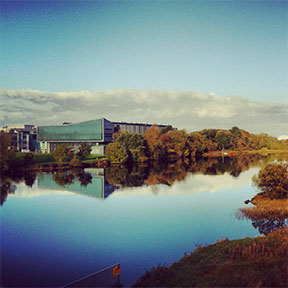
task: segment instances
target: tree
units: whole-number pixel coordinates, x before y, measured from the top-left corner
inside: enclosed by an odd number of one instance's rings
[[[270,164],[260,170],[257,176],[255,176],[252,178],[254,185],[259,188],[261,192],[259,195],[263,197],[267,197],[271,199],[288,199],[288,168],[287,164],[277,164],[273,163],[275,164]]]
[[[137,133],[129,133],[125,131],[126,132],[119,132],[117,136],[114,141],[120,143],[123,147],[124,145],[132,158],[133,162],[142,162],[146,160],[147,160],[148,150],[148,146],[147,142],[141,134]]]
[[[106,148],[105,154],[108,160],[112,163],[118,163],[125,164],[129,159],[129,153],[127,148],[123,145],[122,145],[118,142],[113,142],[109,144],[108,144]]]
[[[60,144],[53,153],[53,158],[59,163],[63,163],[65,161],[70,161],[73,157],[74,154],[70,147],[69,147],[65,144]]]
[[[160,130],[160,135],[162,135],[166,133],[171,130],[173,130],[173,127],[171,125],[167,125],[169,126],[164,127],[161,129]]]
[[[82,160],[86,158],[88,156],[89,156],[92,150],[91,147],[91,145],[87,143],[81,143],[78,148],[79,152],[78,150],[77,157],[81,160]]]
[[[241,130],[236,126],[235,126],[231,128],[230,131],[231,133],[237,137],[241,137]]]
[[[216,134],[215,138],[215,142],[217,143],[220,148],[225,149],[229,149],[231,146],[231,133],[227,131],[218,131]]]
[[[6,133],[3,131],[1,131],[0,134],[0,171],[4,170],[8,170],[9,166],[8,167],[9,153],[9,147],[11,143],[12,137],[10,134]]]

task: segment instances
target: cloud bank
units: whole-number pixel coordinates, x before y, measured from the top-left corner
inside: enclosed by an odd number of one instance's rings
[[[208,128],[229,128],[236,126],[254,133],[264,132],[274,136],[287,134],[288,112],[288,104],[283,104],[260,102],[253,102],[237,96],[230,97],[217,95],[213,93],[203,93],[187,91],[139,90],[112,90],[65,92],[45,92],[34,90],[12,90],[0,89],[0,125],[21,123],[41,125],[60,124],[65,121],[74,122],[90,120],[104,117],[112,121],[142,122],[147,123],[170,124],[177,128],[192,131]]]

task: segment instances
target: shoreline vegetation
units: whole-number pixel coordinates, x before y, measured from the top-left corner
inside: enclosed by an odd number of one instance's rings
[[[17,153],[14,159],[10,163],[10,168],[14,170],[21,169],[19,170],[36,171],[46,171],[65,170],[79,168],[106,168],[110,166],[119,166],[119,163],[112,163],[103,155],[88,155],[93,157],[81,161],[73,165],[68,162],[59,163],[53,159],[53,155],[49,153],[50,154],[33,154],[35,158],[34,159],[33,163],[27,165],[25,162],[25,153]],[[269,150],[261,151],[257,150],[253,151],[243,151],[241,152],[237,151],[226,150],[222,151],[219,151],[203,154],[201,158],[207,158],[232,157],[239,156],[260,155],[283,154],[288,153],[288,150]],[[173,163],[178,161],[180,159],[174,159],[174,161],[171,160],[167,163]],[[194,160],[197,161],[197,159]]]
[[[200,246],[195,249],[193,253],[184,256],[181,260],[169,266],[159,266],[153,268],[140,277],[133,287],[237,287],[287,287],[288,279],[288,256],[287,258],[288,244],[288,164],[269,164],[260,170],[258,175],[252,178],[254,184],[261,192],[250,200],[244,202],[247,204],[252,203],[255,207],[241,208],[237,214],[238,219],[244,218],[252,220],[252,224],[263,236],[233,240],[224,239],[220,240],[214,244],[204,247]]]
[[[202,157],[238,156],[245,155],[284,153],[288,153],[288,141],[275,138],[263,133],[255,135],[235,127],[228,130],[214,129],[207,129],[197,132],[188,133],[184,130],[175,130],[170,126],[160,129],[154,125],[143,134],[120,132],[114,133],[114,141],[107,145],[105,155],[90,155],[91,151],[91,146],[86,143],[83,143],[77,147],[70,146],[63,144],[57,147],[53,154],[29,153],[16,153],[8,148],[12,139],[8,133],[0,132],[1,149],[0,154],[1,158],[1,172],[16,169],[43,171],[51,171],[64,169],[94,167],[105,168],[111,165],[132,165],[136,163],[155,162],[173,162],[181,160],[193,162]]]
[[[287,287],[287,272],[288,260],[287,256],[288,240],[288,231],[287,226],[276,230],[266,236],[261,236],[254,238],[248,238],[233,240],[223,239],[214,244],[203,247],[199,246],[191,254],[187,254],[179,261],[169,266],[160,266],[153,268],[145,273],[132,287]]]

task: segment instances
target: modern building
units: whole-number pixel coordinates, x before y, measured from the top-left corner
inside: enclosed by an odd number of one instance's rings
[[[82,143],[86,143],[90,144],[92,149],[91,154],[105,154],[105,149],[106,145],[112,142],[114,133],[120,131],[126,131],[129,133],[138,133],[142,134],[153,125],[152,124],[117,122],[112,122],[104,118],[73,124],[65,121],[62,125],[46,126],[38,126],[37,140],[40,142],[40,149],[42,153],[52,153],[59,145],[64,144],[77,147]],[[166,127],[168,125],[157,125],[159,129]]]
[[[40,148],[42,153],[52,153],[60,144],[65,144],[77,147],[82,143],[86,143],[90,144],[92,149],[91,154],[104,154],[105,145],[112,142],[113,138],[114,128],[114,124],[106,119],[104,118],[72,124],[70,123],[61,125],[53,126],[39,126],[37,136],[40,143]]]
[[[36,151],[40,149],[39,143],[37,143],[37,130],[35,126],[33,125],[22,124],[18,125],[8,125],[2,128],[1,130],[12,135],[12,141],[9,149],[13,149],[17,152],[31,152]]]

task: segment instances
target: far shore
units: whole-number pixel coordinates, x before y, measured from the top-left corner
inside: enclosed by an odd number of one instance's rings
[[[241,150],[243,151],[235,150],[230,150],[216,151],[208,152],[201,155],[204,157],[212,157],[231,156],[250,155],[260,154],[262,155],[271,154],[288,153],[288,150],[266,150],[262,149],[264,150]]]

